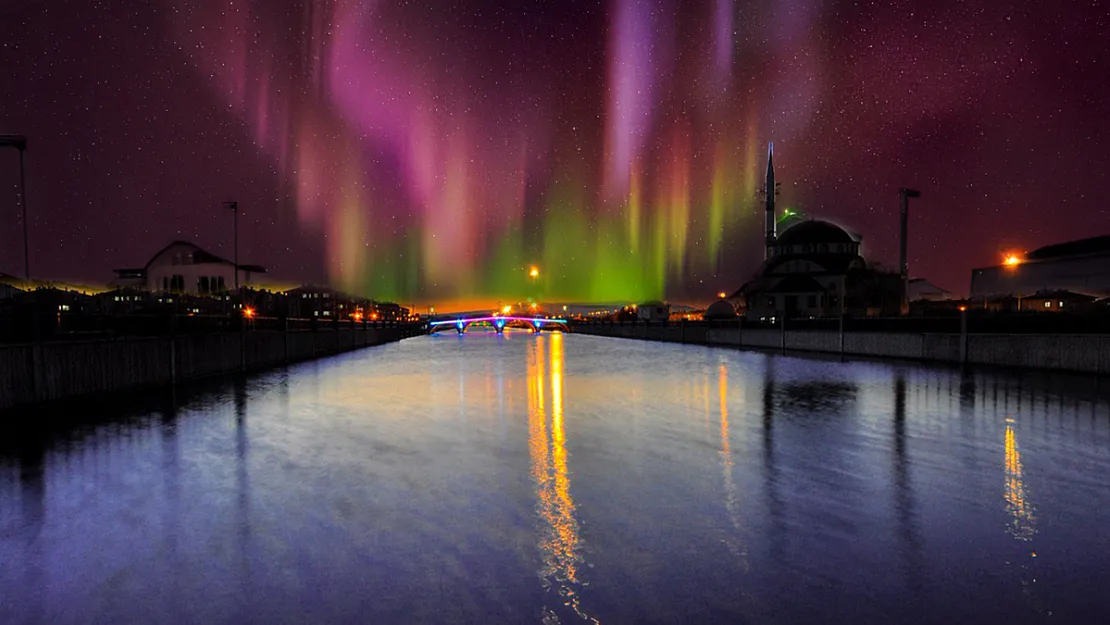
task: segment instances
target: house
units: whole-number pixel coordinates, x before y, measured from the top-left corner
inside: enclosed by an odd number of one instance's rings
[[[200,295],[217,294],[227,292],[235,287],[237,276],[239,287],[251,287],[259,274],[265,273],[265,269],[259,265],[238,264],[215,255],[190,242],[174,241],[154,255],[143,268],[117,269],[113,285],[122,288],[141,288],[154,292],[182,293]]]
[[[1025,296],[1018,299],[1018,309],[1023,312],[1081,312],[1092,307],[1092,304],[1096,301],[1095,297],[1063,290],[1044,291]]]

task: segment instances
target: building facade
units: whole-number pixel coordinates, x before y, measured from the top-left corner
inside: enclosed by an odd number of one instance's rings
[[[860,253],[860,241],[838,226],[825,221],[810,220],[797,223],[778,235],[768,249],[768,255],[755,278],[741,288],[737,295],[744,300],[747,318],[757,320],[769,320],[773,318],[814,317],[836,316],[844,312],[849,285],[848,276],[867,267]]]
[[[194,244],[184,241],[174,241],[153,256],[143,268],[116,269],[117,278],[112,285],[122,288],[140,288],[155,292],[180,293],[203,295],[224,293],[235,288],[237,273],[239,287],[252,287],[259,274],[265,273],[265,269],[259,265],[237,264],[206,251]]]
[[[1036,294],[1063,291],[1100,297],[1110,296],[1110,235],[1096,237],[1046,246],[1038,249],[1021,258],[1014,257],[1010,262],[996,266],[972,269],[970,297],[976,300],[984,300],[1004,297],[1018,297],[1027,298]]]

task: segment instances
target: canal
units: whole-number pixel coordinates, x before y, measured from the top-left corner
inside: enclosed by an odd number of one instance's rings
[[[67,424],[6,437],[0,450],[0,623],[154,622],[575,623],[785,623],[1110,622],[1104,590],[1110,580],[1110,408],[1106,386],[1091,378],[817,359],[574,335],[472,335],[422,337],[303,364],[179,396],[71,407]]]

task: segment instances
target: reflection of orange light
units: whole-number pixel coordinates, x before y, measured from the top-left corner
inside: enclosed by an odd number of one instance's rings
[[[249,319],[249,318],[253,318],[256,314],[254,309],[250,307],[248,307],[243,310],[243,316]]]
[[[1013,267],[1021,264],[1022,260],[1018,255],[1014,254],[1008,254],[1005,258],[1004,263],[1006,266]]]

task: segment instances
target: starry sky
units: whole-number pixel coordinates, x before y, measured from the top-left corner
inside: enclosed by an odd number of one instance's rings
[[[266,266],[277,282],[323,282],[376,297],[407,302],[531,297],[583,301],[641,300],[659,296],[695,302],[739,287],[762,260],[761,184],[768,142],[774,141],[780,206],[839,223],[863,237],[865,257],[896,269],[899,186],[923,191],[911,208],[910,273],[966,294],[972,267],[996,264],[1004,252],[1109,232],[1110,8],[1096,0],[1040,2],[1009,0],[632,0],[543,2],[339,0],[6,0],[0,4],[0,132],[26,134],[32,274],[105,283],[115,268],[139,266],[172,239],[189,239],[218,254],[231,256],[231,217],[220,202],[240,202],[240,259]],[[23,273],[17,152],[0,151],[0,272]]]

